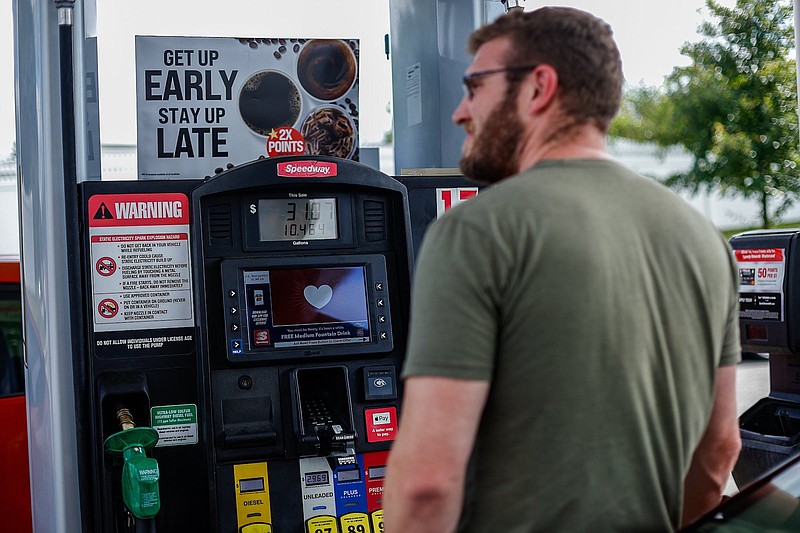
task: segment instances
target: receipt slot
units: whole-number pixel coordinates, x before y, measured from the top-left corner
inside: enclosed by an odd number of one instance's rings
[[[192,204],[198,356],[208,392],[208,414],[203,437],[208,444],[207,466],[211,477],[209,505],[216,530],[295,532],[382,531],[382,469],[396,432],[400,389],[398,377],[404,353],[413,255],[406,188],[398,181],[358,163],[331,158],[292,157],[260,160],[224,172],[193,189]]]

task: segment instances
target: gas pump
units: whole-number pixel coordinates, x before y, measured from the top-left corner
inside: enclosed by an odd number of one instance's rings
[[[232,531],[251,532],[382,531],[382,480],[389,449],[396,433],[401,389],[398,376],[404,352],[413,253],[407,191],[400,182],[359,163],[333,158],[290,157],[259,160],[236,167],[206,180],[81,184],[85,276],[90,280],[87,381],[90,385],[92,468],[96,478],[95,529],[105,531]]]
[[[205,427],[209,446],[208,467],[215,479],[210,501],[220,531],[382,531],[382,479],[388,450],[397,430],[398,402],[400,397],[399,368],[404,352],[411,266],[410,226],[405,188],[398,182],[360,164],[329,158],[279,158],[254,162],[226,172],[193,190],[193,261],[197,268],[198,350],[208,382],[210,421]]]
[[[800,229],[751,231],[734,236],[730,242],[739,264],[740,292],[740,325],[743,351],[763,354],[769,358],[770,391],[768,396],[758,401],[739,418],[742,450],[733,471],[733,476],[738,486],[742,487],[800,451]]]

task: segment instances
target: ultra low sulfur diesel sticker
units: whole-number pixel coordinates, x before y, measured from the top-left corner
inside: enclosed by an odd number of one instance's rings
[[[91,196],[88,206],[95,332],[129,331],[147,329],[190,328],[194,326],[190,266],[188,197],[180,193],[158,193],[154,194],[112,194]]]
[[[740,319],[783,321],[784,281],[786,259],[785,258],[785,249],[779,248],[765,248],[761,249],[740,249],[734,250],[739,267],[739,289]]]
[[[151,408],[152,427],[159,433],[159,439],[156,445],[158,447],[194,444],[198,443],[197,409],[195,404],[182,404],[184,405],[155,406]]]

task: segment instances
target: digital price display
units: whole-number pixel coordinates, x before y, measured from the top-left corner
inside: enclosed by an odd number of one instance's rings
[[[241,479],[239,482],[240,493],[259,492],[263,492],[265,488],[264,478],[252,478],[250,479]]]
[[[258,200],[259,224],[259,235],[262,242],[304,240],[330,240],[338,238],[338,229],[337,204],[335,198],[291,198],[287,199],[262,199]]]
[[[337,477],[339,482],[345,482],[358,481],[361,479],[360,470],[358,469],[348,469],[344,470],[339,470],[337,473]]]
[[[315,472],[309,472],[305,473],[304,478],[305,486],[307,487],[322,486],[330,484],[329,473],[326,471],[319,471]]]

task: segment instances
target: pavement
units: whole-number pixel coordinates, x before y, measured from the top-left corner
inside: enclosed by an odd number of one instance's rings
[[[769,381],[769,367],[767,359],[745,359],[737,367],[737,411],[740,416],[760,399],[764,397],[768,396],[770,388]]]
[[[761,399],[768,396],[770,390],[769,375],[769,365],[767,359],[744,359],[737,367],[737,410],[739,417]],[[732,476],[730,476],[725,491],[725,495],[731,495],[739,490],[735,483]]]

